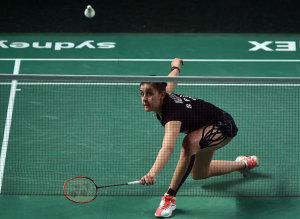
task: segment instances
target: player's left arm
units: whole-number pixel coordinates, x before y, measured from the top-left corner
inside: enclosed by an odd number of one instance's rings
[[[141,182],[143,184],[154,184],[155,180],[155,179],[158,174],[163,168],[167,163],[171,156],[174,150],[174,148],[180,132],[181,122],[182,121],[169,121],[165,126],[165,133],[161,148],[156,158],[156,160],[149,173],[142,177]]]
[[[175,58],[171,63],[171,71],[168,75],[168,77],[174,77],[179,76],[180,71],[181,67],[182,64],[183,66],[183,60],[179,58]],[[177,85],[177,83],[175,82],[169,82],[167,83],[166,92],[168,93],[172,93],[176,87]]]

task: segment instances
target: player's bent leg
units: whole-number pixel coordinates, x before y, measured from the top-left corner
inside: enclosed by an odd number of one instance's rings
[[[188,176],[193,168],[197,173],[198,168],[194,165],[197,154],[201,152],[203,157],[199,159],[202,160],[201,164],[201,170],[205,170],[203,171],[206,172],[206,175],[200,173],[200,178],[206,178],[210,163],[213,156],[213,152],[217,149],[224,146],[226,144],[233,138],[229,137],[225,137],[222,132],[219,131],[218,127],[214,126],[208,126],[200,129],[188,134],[185,138],[183,142],[180,158],[176,167],[168,192],[162,199],[161,203],[156,212],[154,216],[167,217],[172,216],[172,211],[176,209],[176,204],[168,204],[170,203],[165,197],[175,198],[176,195],[181,186],[185,181]],[[206,137],[205,141],[209,143],[205,148],[201,148],[199,144],[203,138]],[[199,178],[196,174],[193,175]],[[200,157],[200,155],[197,156]]]
[[[198,180],[207,178],[211,176],[224,174],[227,173],[241,169],[240,165],[236,165],[236,163],[229,162],[237,166],[234,167],[225,165],[225,169],[222,164],[217,166],[215,165],[211,165],[213,154],[214,156],[214,151],[228,144],[232,139],[232,137],[227,137],[219,130],[217,126],[208,126],[199,130],[199,134],[201,134],[201,138],[199,141],[199,150],[195,158],[195,162],[193,168],[191,172],[193,179]]]
[[[219,144],[215,145],[211,147],[206,147],[205,149],[201,149],[196,155],[194,165],[192,171],[191,170],[192,177],[194,180],[198,180],[207,178],[214,175],[213,174],[214,170],[211,168],[211,164],[212,160],[215,150],[216,150],[224,146],[230,142],[232,138],[227,138],[227,139],[223,141]],[[227,172],[227,171],[228,170],[224,171]]]
[[[207,126],[209,127],[202,128],[194,131],[188,134],[184,139],[181,152],[180,157],[169,188],[168,193],[173,196],[176,196],[177,192],[185,181],[188,176],[193,168],[193,176],[198,179],[207,177],[206,173],[209,169],[209,165],[213,155],[213,151],[223,146],[229,142],[232,138],[228,137],[228,138],[223,137],[221,132],[215,132],[217,126]],[[210,134],[211,132],[214,137],[208,137],[212,145],[213,146],[209,145],[202,150],[198,143],[202,141],[202,136],[206,136]],[[195,160],[198,160],[199,165],[194,165]],[[199,155],[200,151],[202,153],[199,159]],[[210,153],[204,153],[208,151]],[[199,168],[196,167],[199,166]]]

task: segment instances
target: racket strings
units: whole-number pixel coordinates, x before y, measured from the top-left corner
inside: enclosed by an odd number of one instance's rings
[[[97,188],[93,181],[87,178],[82,177],[79,177],[71,179],[64,185],[64,192],[67,197],[72,201],[79,202],[88,202],[94,199],[97,195]]]

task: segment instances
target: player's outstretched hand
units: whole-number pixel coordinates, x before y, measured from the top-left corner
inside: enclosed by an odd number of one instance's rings
[[[175,66],[180,68],[182,64],[183,66],[184,64],[184,63],[182,59],[178,58],[174,58],[172,62],[171,63],[171,67]]]
[[[150,173],[147,174],[141,178],[141,181],[140,179],[141,184],[152,185],[156,182],[155,181],[156,176]]]

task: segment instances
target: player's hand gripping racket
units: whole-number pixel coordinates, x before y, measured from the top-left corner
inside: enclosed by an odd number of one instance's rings
[[[110,187],[128,185],[136,184],[140,184],[140,181],[135,181],[121,184],[102,186],[97,186],[96,184],[91,178],[82,176],[76,176],[66,181],[63,186],[63,192],[67,199],[74,202],[79,203],[87,203],[92,201],[96,198],[98,189],[100,189]]]

